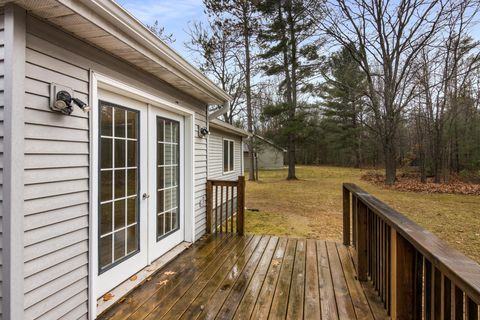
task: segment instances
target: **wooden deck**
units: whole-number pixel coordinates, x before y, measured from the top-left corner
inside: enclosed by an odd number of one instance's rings
[[[348,248],[342,244],[331,242],[255,235],[241,236],[224,234],[217,236],[208,236],[195,244],[171,262],[106,312],[98,319],[287,319],[383,319],[388,318],[375,293],[369,289],[370,285],[357,281],[353,261]]]

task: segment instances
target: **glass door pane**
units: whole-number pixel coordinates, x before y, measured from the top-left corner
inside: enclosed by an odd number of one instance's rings
[[[156,206],[157,236],[157,241],[179,229],[179,216],[180,184],[179,170],[180,166],[179,160],[180,156],[179,137],[179,122],[159,117],[157,117],[157,137],[156,141],[157,155],[156,163],[157,165],[157,202]]]
[[[106,102],[100,101],[100,152],[99,161],[100,165],[99,198],[99,271],[103,272],[139,251],[139,196],[139,179],[138,175],[139,161],[139,141],[138,136],[139,112]]]

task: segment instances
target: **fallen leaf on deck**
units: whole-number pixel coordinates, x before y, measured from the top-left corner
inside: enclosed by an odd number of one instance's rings
[[[130,277],[130,281],[133,281],[137,280],[137,275],[133,275],[135,276]]]
[[[168,280],[164,280],[159,282],[158,281],[157,285],[163,286],[167,284],[168,282]]]
[[[168,276],[176,274],[176,272],[171,271],[167,271],[163,273]]]
[[[272,263],[273,266],[275,267],[279,265],[281,263],[277,260],[273,260]]]
[[[103,297],[103,301],[105,301],[105,302],[110,300],[115,296],[110,292],[108,293],[106,293]]]

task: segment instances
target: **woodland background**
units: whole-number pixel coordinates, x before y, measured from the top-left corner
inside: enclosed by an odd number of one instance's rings
[[[369,179],[392,185],[399,181],[399,176],[409,176],[419,182],[448,183],[459,180],[480,183],[480,43],[471,36],[477,27],[479,1],[420,0],[416,1],[278,0],[251,1],[239,0],[203,0],[208,22],[192,22],[189,27],[190,40],[185,45],[197,58],[196,65],[233,98],[230,112],[224,116],[224,120],[274,141],[288,150],[288,179],[296,179],[295,164],[302,164],[381,168],[384,172]],[[167,42],[174,42],[174,38],[156,23],[149,28]],[[249,148],[256,149],[255,140],[250,139]],[[249,179],[255,179],[251,171]]]

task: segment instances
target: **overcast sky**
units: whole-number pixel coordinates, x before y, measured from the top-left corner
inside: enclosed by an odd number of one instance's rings
[[[153,24],[157,19],[161,27],[164,26],[167,34],[172,33],[176,40],[172,47],[183,56],[192,62],[190,58],[192,55],[184,48],[184,42],[188,41],[189,37],[187,32],[189,23],[194,20],[199,21],[205,20],[205,15],[203,11],[203,5],[202,0],[117,0],[118,3],[140,20],[143,24]]]

